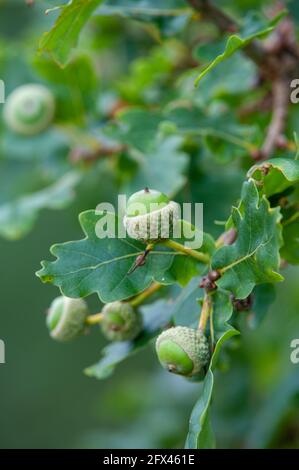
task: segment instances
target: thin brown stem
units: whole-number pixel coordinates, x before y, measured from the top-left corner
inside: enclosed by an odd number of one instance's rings
[[[270,157],[276,147],[278,140],[283,133],[285,127],[288,109],[289,99],[289,86],[287,81],[280,77],[273,82],[273,86],[272,115],[269,127],[268,128],[266,137],[260,152],[260,156],[259,160],[264,160]]]
[[[236,22],[222,11],[208,1],[204,0],[188,0],[188,2],[193,9],[201,13],[202,17],[210,20],[214,22],[218,27],[221,31],[226,32],[230,31],[231,32],[239,30]]]

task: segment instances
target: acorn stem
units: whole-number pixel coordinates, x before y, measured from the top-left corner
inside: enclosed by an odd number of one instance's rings
[[[86,324],[91,325],[97,324],[101,322],[102,321],[104,316],[102,312],[98,313],[92,315],[89,315],[86,319]]]
[[[200,330],[203,332],[205,331],[208,320],[212,312],[212,302],[211,297],[207,292],[204,296],[203,304],[202,306],[200,318],[198,328]]]
[[[161,242],[162,243],[166,246],[182,253],[188,256],[190,256],[205,264],[209,264],[210,260],[210,259],[209,255],[192,249],[181,244],[173,240],[169,239]]]
[[[130,269],[127,274],[129,275],[133,273],[137,268],[142,266],[145,264],[148,254],[153,250],[154,246],[154,244],[153,243],[149,243],[146,247],[145,251],[140,255],[137,257],[133,265]]]
[[[155,281],[152,285],[140,294],[136,296],[130,301],[129,302],[131,306],[135,307],[139,305],[150,296],[157,291],[162,287],[162,284],[160,284],[156,282]]]

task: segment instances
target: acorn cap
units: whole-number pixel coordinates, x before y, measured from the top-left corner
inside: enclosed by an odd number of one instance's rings
[[[176,202],[172,201],[164,194],[158,191],[146,188],[145,190],[134,193],[128,200],[126,214],[124,218],[124,225],[127,231],[128,235],[132,238],[145,241],[161,239],[167,239],[171,237],[174,225],[179,220],[180,214],[180,206]]]
[[[157,339],[156,344],[156,349],[159,360],[162,366],[170,372],[186,376],[192,376],[198,374],[204,366],[208,363],[210,354],[208,341],[204,334],[201,330],[195,330],[187,327],[180,326],[176,327],[173,327],[161,333]]]
[[[53,95],[45,86],[38,84],[28,84],[16,88],[8,97],[4,105],[3,115],[7,126],[13,131],[20,134],[29,136],[32,135],[37,134],[48,127],[54,116],[55,108],[55,101]]]
[[[100,325],[103,333],[109,339],[113,341],[124,341],[133,340],[140,332],[142,328],[142,318],[139,312],[126,302],[115,301],[105,305],[102,311],[103,315],[103,319]]]
[[[75,299],[63,296],[59,296],[53,301],[50,306],[46,322],[50,332],[51,337],[61,342],[69,341],[81,334],[84,330],[86,318],[88,314],[88,308],[86,302],[82,299]]]

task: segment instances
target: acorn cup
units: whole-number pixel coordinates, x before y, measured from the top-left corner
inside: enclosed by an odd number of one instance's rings
[[[135,193],[129,198],[125,216],[123,222],[129,236],[134,239],[145,241],[153,241],[163,239],[169,239],[172,235],[173,229],[180,217],[180,206],[176,202],[172,201],[164,194],[158,191],[147,188]]]
[[[126,341],[136,339],[142,328],[142,317],[138,310],[134,309],[130,304],[125,302],[115,301],[116,302],[109,303],[105,305],[102,311],[103,317],[100,325],[103,333],[109,340],[116,341]]]
[[[170,372],[188,377],[191,377],[199,374],[206,365],[208,364],[210,355],[208,340],[202,331],[182,326],[177,326],[163,331],[158,337],[156,341],[156,350],[158,358],[162,366]]]
[[[53,300],[49,309],[46,322],[50,332],[51,337],[56,340],[63,342],[66,342],[74,339],[84,332],[86,318],[89,312],[86,302],[82,299],[75,299],[63,296],[59,296]]]
[[[55,102],[53,94],[45,86],[38,84],[26,84],[15,89],[8,97],[5,103],[3,113],[4,119],[8,128],[14,132],[26,136],[32,136],[39,133],[47,128],[53,119],[55,110]]]

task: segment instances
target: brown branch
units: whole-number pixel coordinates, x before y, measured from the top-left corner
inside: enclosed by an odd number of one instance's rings
[[[257,160],[264,160],[268,158],[273,152],[277,146],[284,131],[288,111],[289,97],[289,90],[288,83],[284,78],[279,77],[274,81],[272,90],[273,92],[272,111],[272,115],[265,140],[260,151],[260,158]]]
[[[289,100],[289,77],[297,76],[299,72],[299,48],[296,39],[293,23],[291,17],[286,17],[281,21],[276,29],[262,45],[254,39],[248,46],[244,48],[244,53],[254,61],[259,66],[260,77],[262,81],[268,81],[272,82],[271,105],[272,116],[263,145],[259,150],[252,152],[252,157],[256,160],[264,160],[271,156],[276,147],[279,148],[284,136],[284,131],[287,119]],[[231,18],[216,7],[207,0],[186,0],[195,10],[200,12],[203,18],[214,22],[222,32],[233,31],[238,31],[238,24]],[[270,13],[274,14],[278,13],[285,6],[280,1]]]
[[[239,26],[237,22],[232,18],[207,0],[186,0],[189,4],[195,11],[199,12],[202,18],[208,20],[212,22],[218,27],[220,31],[224,33],[229,32],[236,32],[239,30]],[[264,56],[264,52],[260,44],[256,41],[252,41],[249,45],[244,48],[244,50],[249,57],[255,62],[259,65],[263,62]]]

